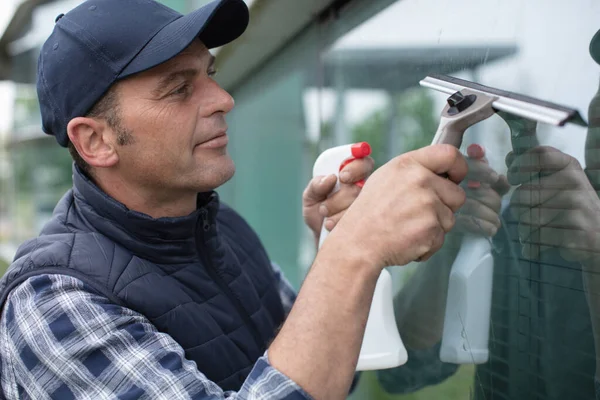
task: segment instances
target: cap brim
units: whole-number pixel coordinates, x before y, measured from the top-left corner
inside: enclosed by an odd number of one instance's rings
[[[124,69],[119,75],[119,79],[150,69],[171,59],[188,47],[196,38],[200,38],[208,49],[224,45],[238,38],[245,30],[249,22],[249,11],[243,0],[219,0],[211,3],[182,17],[175,20],[166,26],[148,42],[140,52]]]

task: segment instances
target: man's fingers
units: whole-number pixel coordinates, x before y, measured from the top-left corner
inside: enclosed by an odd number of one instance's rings
[[[458,213],[463,216],[476,218],[479,220],[484,220],[490,223],[498,228],[500,227],[500,220],[497,212],[490,208],[486,205],[476,200],[467,198],[465,204],[460,208]]]
[[[588,179],[593,188],[597,191],[600,191],[600,168],[595,167],[591,168],[590,166],[586,166],[586,170],[585,172]]]
[[[439,202],[436,210],[440,224],[444,232],[446,233],[450,232],[453,228],[456,222],[456,218],[454,213],[451,209],[444,205]]]
[[[547,146],[539,146],[525,152],[514,160],[509,169],[518,169],[524,171],[532,172],[549,171],[547,170],[557,171],[565,168],[569,165],[573,158],[567,154],[560,151],[555,148]]]
[[[460,183],[466,177],[468,170],[467,162],[464,157],[456,147],[445,144],[438,144],[425,147],[415,151],[403,155],[411,158],[435,174],[447,176],[453,183]]]
[[[582,169],[566,168],[562,170],[554,172],[546,171],[538,173],[538,172],[509,171],[507,176],[511,184],[524,186],[527,185],[529,190],[552,189],[563,190],[570,189],[574,189],[582,186],[582,183],[587,182],[587,178]]]
[[[340,174],[340,182],[345,183],[354,183],[366,179],[370,175],[373,170],[374,166],[374,160],[370,157],[366,157],[361,159],[356,159],[349,163],[345,165]]]
[[[511,186],[506,176],[502,175],[501,174],[498,180],[495,184],[491,186],[492,189],[497,192],[500,196],[504,196],[511,188]]]
[[[487,162],[485,158],[485,151],[484,147],[478,144],[470,144],[467,149],[467,153],[468,157],[472,159],[481,160]]]
[[[524,259],[531,260],[540,260],[541,254],[554,248],[553,247],[545,246],[534,244],[522,243],[524,244],[520,244],[521,248],[521,254]]]
[[[529,227],[530,230],[538,228],[542,229],[546,228],[567,229],[578,231],[583,231],[582,226],[586,226],[586,216],[584,212],[580,210],[566,210],[546,208],[537,207],[531,209],[525,210],[518,216],[518,222],[525,227]],[[527,233],[528,231],[523,232]]]
[[[312,179],[309,184],[306,188],[303,194],[303,202],[304,206],[310,206],[322,201],[326,199],[327,197],[335,187],[338,178],[334,175],[330,175],[328,176],[318,176]]]
[[[536,185],[523,185],[516,190],[511,198],[511,207],[516,208],[527,209],[539,206],[543,206],[545,208],[549,208],[563,210],[574,210],[584,206],[583,199],[590,195],[588,191],[580,189],[571,190],[556,188],[541,188]],[[592,191],[591,195],[595,195]]]
[[[514,152],[515,151],[511,151],[506,155],[505,160],[505,165],[509,168],[511,167],[513,163],[517,156]]]
[[[470,144],[467,149],[467,154],[468,156],[467,161],[469,170],[467,174],[467,179],[470,181],[475,181],[479,183],[486,183],[492,185],[496,184],[496,183],[500,177],[489,165],[488,161],[485,157],[485,150],[481,145],[475,144]]]
[[[343,211],[339,212],[328,217],[324,219],[324,224],[325,228],[329,231],[333,230],[337,224],[341,219],[347,210],[345,208]]]
[[[467,199],[472,199],[483,204],[493,210],[496,214],[500,212],[501,204],[502,199],[500,195],[492,189],[488,187],[481,187],[476,189],[466,188],[465,191]]]
[[[541,208],[539,207],[530,208],[516,207],[513,211],[511,206],[511,211],[515,217],[518,221],[520,223],[532,226],[544,226],[552,223],[552,221],[559,217],[562,212],[564,211],[556,209]]]
[[[458,214],[456,217],[456,221],[454,229],[455,231],[463,233],[468,233],[478,235],[482,235],[486,237],[492,237],[496,234],[498,230],[498,226],[488,221],[481,219],[468,215]]]
[[[467,179],[477,181],[481,183],[485,183],[491,185],[496,184],[500,177],[486,162],[479,160],[468,160],[468,168]]]
[[[422,262],[426,261],[432,257],[443,245],[445,236],[444,232],[440,230],[433,239],[432,242],[435,243],[435,244],[432,249],[424,253],[419,257],[414,261],[420,262]]]
[[[538,179],[544,176],[551,175],[570,167],[578,168],[578,162],[572,157],[554,148],[546,146],[539,146],[528,151],[516,158],[509,167],[507,175],[509,182],[514,185],[525,183]]]
[[[348,208],[354,201],[362,189],[358,186],[353,184],[342,184],[340,190],[324,201],[320,207],[324,211],[320,212],[322,216],[327,217],[334,215]]]
[[[519,224],[519,243],[522,248],[522,253],[525,258],[533,259],[537,259],[542,252],[552,249],[558,250],[563,258],[567,260],[575,261],[588,258],[592,256],[597,256],[600,240],[600,232],[589,232],[579,229],[552,227],[548,226],[540,227],[535,227],[524,224]]]
[[[598,234],[594,232],[590,233],[579,229],[552,227],[548,226],[538,227],[520,223],[518,228],[520,241],[523,244],[535,245],[572,250],[594,250],[594,246],[590,246],[591,239],[595,239]]]
[[[453,212],[455,212],[465,203],[466,197],[465,191],[458,185],[447,179],[440,177],[435,177],[433,181],[432,187],[437,195],[443,203],[445,205]]]

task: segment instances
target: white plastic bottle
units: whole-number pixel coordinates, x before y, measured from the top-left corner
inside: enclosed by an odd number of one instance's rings
[[[487,362],[489,358],[489,351],[488,347],[490,324],[494,260],[493,260],[491,239],[483,235],[465,234],[462,240],[460,249],[453,263],[449,278],[443,333],[440,351],[440,361],[457,364],[481,364]],[[472,144],[467,151],[470,158],[482,160],[486,154],[480,146]]]
[[[357,371],[384,369],[396,367],[404,364],[407,360],[407,353],[397,330],[393,308],[393,295],[391,275],[384,269],[377,282],[370,310],[357,367]],[[333,174],[339,177],[339,172],[350,162],[355,159],[367,157],[372,152],[368,143],[362,142],[331,148],[323,152],[317,159],[313,168],[313,176],[327,176]],[[329,233],[323,224],[319,241],[319,249]],[[339,179],[331,195],[340,189]]]
[[[371,152],[370,146],[366,141],[358,143],[338,146],[328,149],[321,153],[315,162],[313,168],[313,177],[320,176],[328,176],[334,174],[338,179],[336,185],[331,194],[332,195],[340,189],[339,178],[339,174],[345,165],[355,159],[359,159],[369,156]],[[329,232],[323,223],[319,243],[319,249]]]
[[[472,235],[465,235],[460,249],[457,255],[450,273],[446,308],[440,354],[441,361],[458,364],[481,364],[487,362],[489,357],[488,347],[492,291],[492,285],[494,261],[492,256],[490,239],[482,236]]]

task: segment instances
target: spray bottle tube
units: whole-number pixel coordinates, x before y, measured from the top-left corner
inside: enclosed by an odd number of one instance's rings
[[[383,369],[396,367],[404,364],[407,360],[407,353],[397,330],[393,308],[393,295],[391,275],[384,269],[377,282],[370,310],[357,367],[357,371]],[[325,150],[317,159],[313,168],[313,176],[327,176],[333,174],[338,176],[343,167],[354,159],[367,157],[372,152],[367,142],[344,145]],[[319,249],[329,233],[323,224],[319,241]],[[339,179],[331,195],[339,190]]]

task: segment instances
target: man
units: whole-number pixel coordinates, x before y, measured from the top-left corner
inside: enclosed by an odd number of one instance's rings
[[[325,215],[332,231],[316,258],[297,299],[278,270],[274,268],[254,231],[231,209],[220,203],[214,190],[232,177],[235,167],[227,152],[226,115],[233,107],[233,99],[213,81],[213,58],[207,49],[225,44],[241,35],[248,23],[248,11],[242,0],[218,0],[184,17],[152,0],[91,0],[58,17],[53,33],[43,47],[39,60],[38,87],[44,130],[72,152],[75,159],[73,189],[65,195],[39,237],[24,244],[0,285],[2,308],[0,324],[1,391],[6,398],[67,399],[137,398],[344,399],[351,385],[375,283],[383,267],[428,258],[442,245],[444,235],[454,225],[454,213],[464,202],[464,193],[457,184],[466,175],[466,163],[455,147],[437,145],[397,157],[374,173],[360,192],[353,183],[370,174],[372,160],[354,161],[345,168],[344,189],[327,199],[336,181],[328,176],[311,181],[304,194],[304,215],[316,236]]]

